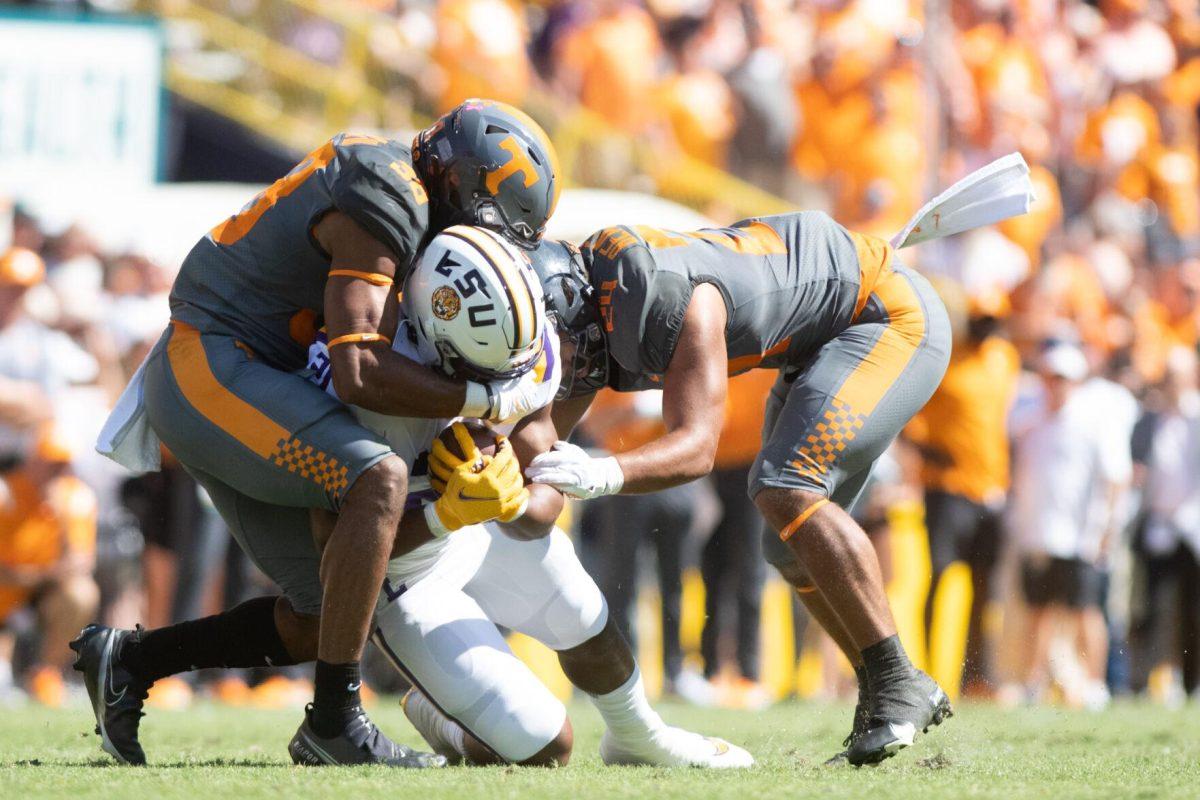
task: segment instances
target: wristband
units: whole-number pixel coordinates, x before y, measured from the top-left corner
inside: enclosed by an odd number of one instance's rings
[[[452,532],[442,521],[437,511],[435,502],[429,502],[424,505],[423,513],[425,520],[430,531],[435,539],[440,539]]]
[[[469,381],[466,384],[466,394],[464,404],[458,416],[466,418],[489,419],[492,409],[492,394],[490,388],[485,384]]]
[[[391,339],[381,334],[375,333],[351,333],[336,337],[328,341],[326,346],[330,349],[341,344],[356,343],[371,343],[381,341],[391,345]]]

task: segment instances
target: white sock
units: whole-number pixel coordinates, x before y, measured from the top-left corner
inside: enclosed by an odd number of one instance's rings
[[[655,732],[666,727],[662,719],[651,707],[646,696],[640,670],[635,666],[632,675],[621,687],[602,695],[587,695],[600,713],[608,727],[617,738],[628,741],[648,738]]]
[[[13,684],[13,674],[11,662],[0,657],[0,689],[4,689],[11,688]]]

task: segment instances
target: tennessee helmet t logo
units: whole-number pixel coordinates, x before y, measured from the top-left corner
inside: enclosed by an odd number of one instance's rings
[[[488,191],[493,195],[497,195],[501,182],[518,172],[522,174],[525,188],[528,188],[536,184],[539,180],[536,170],[532,162],[511,134],[500,142],[500,147],[510,153],[512,157],[504,164],[488,173],[485,182]]]

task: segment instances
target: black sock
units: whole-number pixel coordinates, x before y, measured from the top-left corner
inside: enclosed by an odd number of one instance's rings
[[[892,635],[864,649],[862,653],[865,671],[872,691],[894,680],[907,678],[913,673],[914,669],[897,635]]]
[[[859,665],[854,667],[854,671],[857,679],[859,692],[860,697],[866,696],[869,690],[869,677],[865,665]]]
[[[331,738],[341,732],[358,712],[361,701],[359,689],[361,685],[360,666],[358,661],[342,664],[332,664],[318,659],[315,672],[315,691],[310,723],[317,735],[326,738]]]
[[[136,676],[150,683],[166,676],[203,668],[243,668],[269,666],[286,666],[297,663],[288,653],[276,627],[274,613],[277,597],[260,597],[245,602],[226,612],[149,631],[127,638],[118,657],[122,664]]]

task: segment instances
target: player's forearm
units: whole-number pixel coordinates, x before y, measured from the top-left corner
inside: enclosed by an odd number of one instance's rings
[[[379,413],[400,417],[445,418],[456,416],[462,412],[466,398],[466,382],[454,380],[397,353],[383,344],[372,347],[360,347],[347,358],[335,359],[333,363],[333,377],[334,389],[343,401]]]
[[[530,484],[528,487],[530,492],[529,503],[524,514],[515,521],[503,524],[504,531],[513,538],[523,540],[530,540],[542,538],[549,534],[561,514],[565,504],[565,498],[558,490],[543,484]]]
[[[715,458],[717,434],[697,429],[686,428],[673,431],[643,446],[615,456],[624,476],[621,494],[650,493],[686,483],[709,474],[712,470]]]
[[[408,554],[420,546],[435,539],[420,509],[409,509],[404,512],[398,527],[391,557],[396,558]]]

